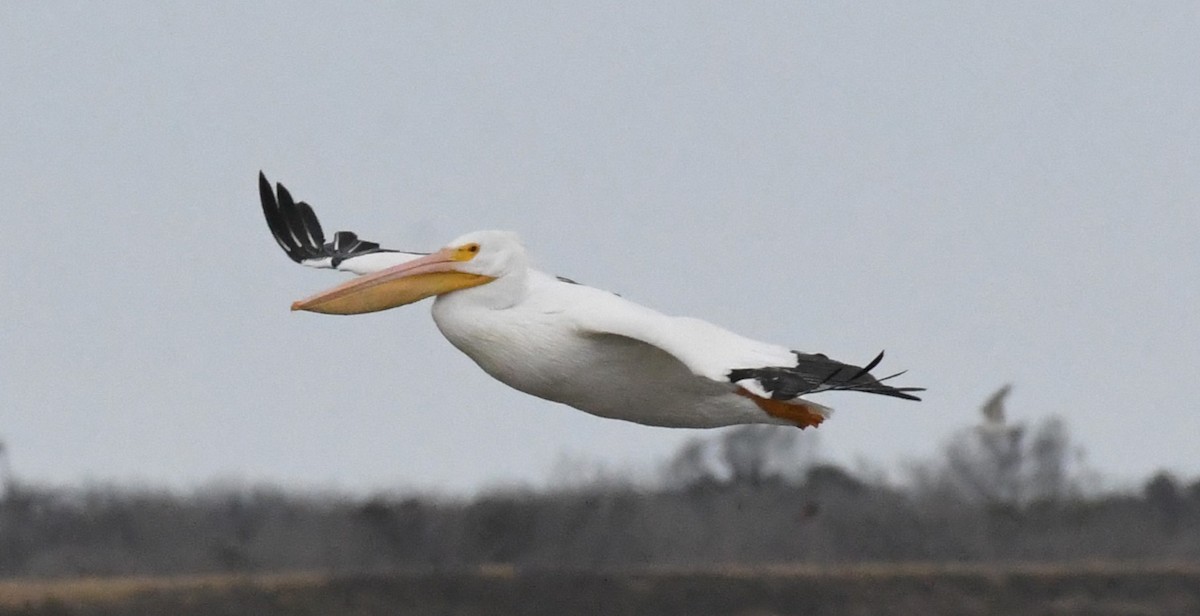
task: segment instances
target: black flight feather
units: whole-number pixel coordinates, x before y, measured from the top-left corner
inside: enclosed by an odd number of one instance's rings
[[[305,202],[295,202],[290,193],[282,184],[276,184],[276,191],[272,191],[270,183],[260,170],[259,188],[263,211],[269,228],[276,241],[291,260],[297,263],[328,258],[332,267],[336,268],[346,259],[371,253],[400,251],[381,248],[378,243],[360,240],[354,232],[340,231],[335,234],[332,242],[327,243],[320,223],[312,207]]]
[[[922,387],[893,387],[882,383],[904,373],[898,373],[878,380],[869,373],[884,359],[882,352],[863,368],[833,360],[822,354],[809,354],[792,351],[797,358],[796,366],[782,366],[751,369],[735,369],[730,371],[728,379],[733,383],[752,378],[775,400],[789,400],[805,394],[827,391],[857,391],[913,400],[921,400],[909,392],[925,391]]]

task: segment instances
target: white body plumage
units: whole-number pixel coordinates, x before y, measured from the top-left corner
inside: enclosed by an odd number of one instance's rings
[[[518,300],[509,306],[496,306],[476,296],[491,284],[439,296],[433,305],[433,319],[445,337],[495,379],[526,393],[568,405],[599,416],[658,426],[704,428],[746,423],[789,423],[783,419],[770,416],[745,396],[735,394],[738,386],[725,379],[717,380],[697,375],[676,357],[658,347],[624,335],[588,329],[589,312],[607,311],[609,318],[627,310],[629,317],[660,320],[665,327],[673,318],[653,312],[604,291],[562,281],[539,272],[529,272]],[[790,361],[788,350],[779,348],[778,361]]]

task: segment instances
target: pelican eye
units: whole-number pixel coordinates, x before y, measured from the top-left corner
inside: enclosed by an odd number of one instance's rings
[[[460,246],[455,250],[454,259],[458,261],[468,261],[474,258],[480,252],[480,245],[477,243],[470,243]]]

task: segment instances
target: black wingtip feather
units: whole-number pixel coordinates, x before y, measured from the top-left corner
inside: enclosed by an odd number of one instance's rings
[[[277,243],[289,258],[297,263],[328,258],[333,267],[350,258],[371,253],[397,251],[381,248],[377,243],[360,240],[353,232],[341,231],[335,234],[332,243],[326,243],[324,232],[313,208],[304,201],[295,202],[289,191],[280,183],[276,183],[274,191],[264,172],[259,170],[259,191],[263,212],[269,228]]]
[[[316,251],[325,244],[325,239],[323,231],[318,219],[313,210],[306,202],[301,201],[297,205],[299,216],[307,236],[308,243]]]
[[[875,358],[851,377],[847,381],[853,382],[858,380],[865,376],[869,375],[869,372],[877,366],[882,360],[884,356],[884,351],[881,351]]]
[[[755,369],[743,368],[731,370],[727,378],[734,383],[748,379],[754,379],[764,391],[769,392],[771,399],[792,399],[805,394],[827,391],[858,391],[918,401],[921,399],[908,393],[924,391],[923,387],[893,387],[883,383],[905,373],[901,372],[879,379],[870,375],[870,371],[879,365],[884,357],[883,351],[863,368],[833,360],[822,354],[809,354],[794,352],[797,363],[793,366],[766,367]]]
[[[323,231],[313,209],[305,202],[295,202],[289,191],[280,183],[276,183],[276,197],[273,212],[274,223],[272,220],[272,214],[268,214],[268,222],[277,239],[288,255],[295,262],[300,263],[307,259],[324,257],[324,247],[325,241]],[[269,194],[269,184],[264,178],[260,190],[266,190]],[[264,210],[268,209],[264,195]]]
[[[299,252],[299,246],[295,243],[289,230],[286,218],[281,212],[279,203],[264,173],[260,170],[259,179],[259,185],[260,199],[265,219],[272,234],[277,243],[289,258],[298,263],[303,259]]]

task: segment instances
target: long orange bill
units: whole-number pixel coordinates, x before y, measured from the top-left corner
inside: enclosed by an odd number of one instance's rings
[[[291,309],[330,314],[359,314],[380,311],[412,303],[428,297],[480,285],[492,281],[493,277],[462,272],[455,269],[461,261],[454,259],[452,249],[443,249],[429,255],[371,274],[360,277],[293,303]]]

